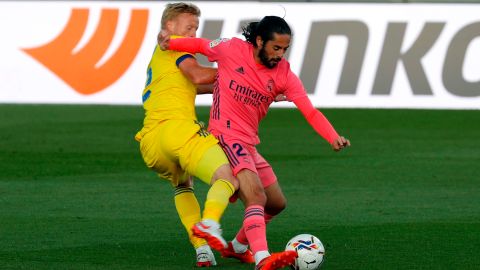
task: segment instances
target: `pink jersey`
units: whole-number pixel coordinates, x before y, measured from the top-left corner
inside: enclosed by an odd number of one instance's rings
[[[282,59],[272,70],[255,62],[253,46],[246,42],[236,38],[230,39],[219,39],[212,41],[200,38],[181,38],[169,40],[169,49],[186,52],[195,53],[199,52],[207,56],[210,61],[215,61],[219,63],[218,78],[215,85],[213,101],[210,118],[210,130],[218,137],[223,134],[239,139],[249,144],[255,145],[259,143],[258,132],[259,123],[265,116],[271,103],[278,94],[284,94],[288,100],[293,101],[315,131],[332,145],[339,136],[326,117],[319,111],[314,108],[305,91],[303,85],[296,75],[292,73],[286,60]]]
[[[300,80],[290,69],[289,64],[284,58],[272,69],[256,63],[254,59],[253,45],[237,38],[231,39],[218,39],[205,44],[209,48],[203,48],[202,52],[208,57],[209,61],[214,61],[218,63],[218,77],[214,87],[213,102],[210,114],[209,129],[214,135],[225,134],[238,138],[247,143],[255,145],[259,143],[258,131],[259,123],[265,116],[270,105],[278,94],[284,94],[290,102],[307,95]]]

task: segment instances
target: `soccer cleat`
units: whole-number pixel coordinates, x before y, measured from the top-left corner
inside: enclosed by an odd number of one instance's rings
[[[291,251],[285,251],[276,253],[272,253],[270,256],[265,258],[261,261],[259,263],[255,268],[255,270],[271,270],[278,269],[289,266],[289,265],[293,264],[297,255],[296,251],[295,251],[289,250]]]
[[[253,254],[249,249],[242,253],[236,253],[231,242],[229,242],[228,245],[228,247],[222,251],[221,252],[222,257],[227,258],[233,258],[237,259],[243,263],[254,263],[255,261]]]
[[[207,219],[197,223],[192,227],[193,234],[198,237],[205,239],[210,247],[220,252],[226,248],[227,248],[227,243],[221,235],[222,232],[218,223],[212,220]]]
[[[214,266],[216,265],[216,261],[213,253],[210,248],[211,247],[206,246],[202,246],[204,247],[197,248],[196,252],[197,252],[196,262],[196,266],[199,267],[209,267]]]

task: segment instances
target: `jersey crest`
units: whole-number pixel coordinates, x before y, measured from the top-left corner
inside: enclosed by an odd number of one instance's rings
[[[269,90],[267,91],[272,92],[274,89],[274,81],[273,79],[269,79],[266,86],[266,90]]]

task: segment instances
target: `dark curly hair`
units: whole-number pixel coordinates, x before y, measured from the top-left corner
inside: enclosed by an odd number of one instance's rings
[[[251,22],[242,28],[243,33],[242,34],[246,39],[246,41],[252,44],[257,47],[256,41],[256,37],[260,36],[264,42],[266,42],[273,39],[273,33],[282,34],[286,34],[291,35],[291,30],[287,22],[283,18],[275,16],[265,16],[261,21],[257,22]]]

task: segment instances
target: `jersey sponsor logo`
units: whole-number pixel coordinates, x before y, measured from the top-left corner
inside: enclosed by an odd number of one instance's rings
[[[223,42],[225,42],[229,40],[228,38],[218,38],[214,40],[213,40],[209,43],[209,47],[212,48],[216,47],[218,45]]]
[[[269,104],[273,102],[273,98],[269,96],[263,95],[253,88],[249,86],[244,86],[239,84],[235,80],[231,80],[228,88],[234,91],[234,99],[237,101],[249,106],[259,107],[263,103]]]
[[[118,22],[119,9],[102,9],[100,20],[94,34],[85,46],[78,51],[74,51],[86,29],[89,16],[89,9],[74,8],[64,29],[58,36],[48,43],[38,47],[21,49],[49,69],[80,94],[89,95],[101,91],[115,82],[124,74],[135,58],[142,44],[146,32],[149,13],[147,9],[132,9],[128,30],[121,44],[111,57],[102,64],[98,65],[113,40]]]

